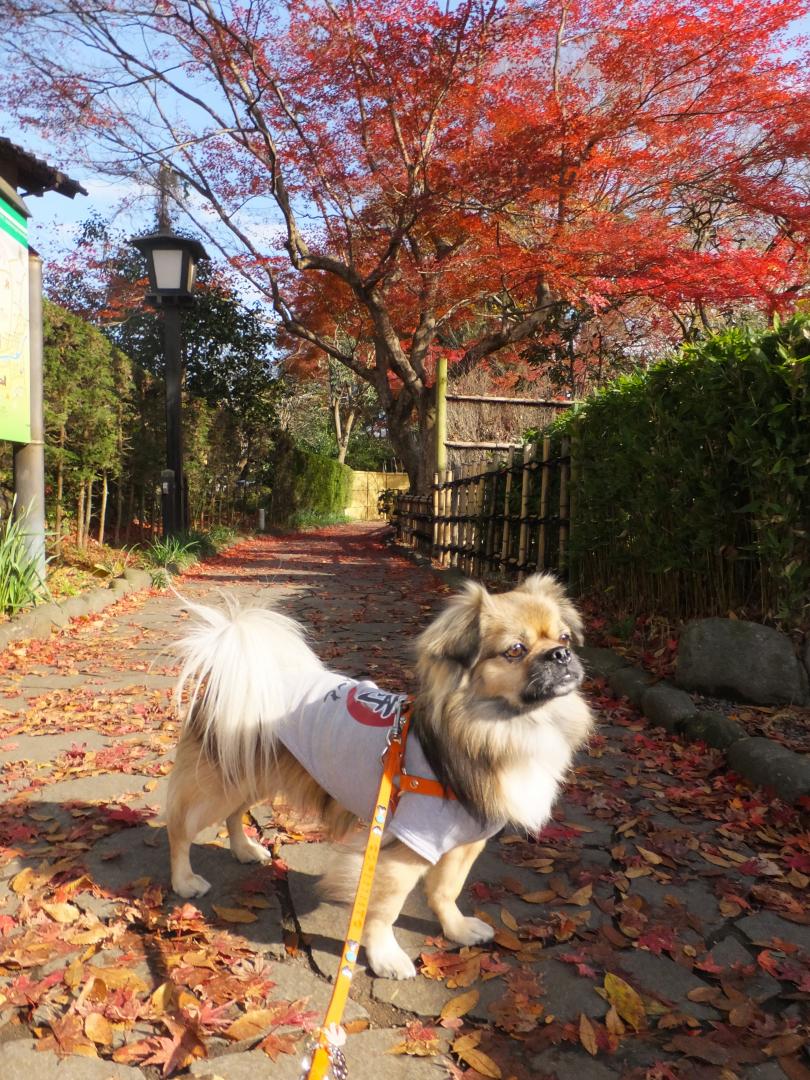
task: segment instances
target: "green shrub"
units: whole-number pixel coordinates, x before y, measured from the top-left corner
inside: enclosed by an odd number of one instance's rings
[[[684,349],[644,373],[624,377],[557,422],[554,431],[571,436],[575,469],[573,481],[574,516],[570,550],[574,579],[584,592],[598,592],[622,607],[660,611],[680,617],[737,612],[796,625],[807,619],[810,582],[810,315],[798,315],[770,329],[736,328]]]
[[[152,566],[167,569],[171,572],[177,572],[196,561],[200,556],[200,539],[191,534],[155,538],[145,549],[144,553],[147,560]]]
[[[36,557],[32,556],[25,543],[24,526],[24,515],[15,517],[8,513],[4,522],[0,528],[0,609],[7,615],[13,615],[48,595],[48,590],[40,574]]]
[[[207,530],[206,535],[208,541],[213,548],[215,553],[219,551],[233,543],[237,536],[236,530],[226,525],[213,525]]]
[[[162,587],[167,583],[169,574],[180,572],[199,559],[215,555],[224,547],[232,543],[237,535],[235,529],[222,525],[215,525],[206,531],[192,530],[180,533],[170,537],[157,537],[144,550],[143,555],[150,567],[158,571],[151,574],[157,587]]]
[[[269,518],[273,524],[285,527],[298,527],[315,524],[329,524],[344,520],[344,512],[351,496],[352,470],[334,460],[310,453],[285,442],[278,445]]]

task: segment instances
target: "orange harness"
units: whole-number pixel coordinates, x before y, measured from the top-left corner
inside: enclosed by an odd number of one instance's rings
[[[383,767],[382,775],[344,945],[330,1000],[324,1020],[320,1029],[306,1076],[307,1080],[322,1080],[335,1064],[335,1075],[346,1075],[338,1035],[358,954],[386,820],[390,809],[394,810],[401,794],[410,793],[453,799],[457,797],[436,780],[408,774],[403,767],[405,747],[410,724],[411,700],[403,702],[388,734],[386,748],[382,755]]]

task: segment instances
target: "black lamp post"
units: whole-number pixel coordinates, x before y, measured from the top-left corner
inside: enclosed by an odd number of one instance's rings
[[[150,287],[147,300],[163,310],[166,400],[167,467],[162,474],[162,503],[164,535],[171,536],[188,528],[188,512],[184,479],[181,413],[182,350],[180,308],[192,302],[198,260],[208,257],[202,244],[195,240],[176,235],[167,228],[130,241],[147,258]]]

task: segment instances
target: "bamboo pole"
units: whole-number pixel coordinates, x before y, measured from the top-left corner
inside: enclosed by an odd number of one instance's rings
[[[467,553],[469,526],[468,514],[469,500],[468,467],[463,465],[460,469],[459,508],[459,516],[461,517],[459,535],[459,567],[465,574],[469,573]]]
[[[559,506],[560,517],[559,538],[558,568],[561,573],[567,568],[568,558],[569,511],[568,496],[568,485],[569,463],[561,460],[560,467],[560,483]],[[570,442],[569,438],[563,438],[561,445],[561,457],[565,458],[570,452]]]
[[[447,355],[438,357],[435,390],[435,398],[436,420],[435,427],[436,449],[436,470],[440,475],[447,467],[447,451],[446,447],[447,433],[447,388],[448,382],[447,365]]]
[[[569,567],[569,582],[574,586],[576,591],[580,591],[582,586],[581,576],[582,574],[581,559],[571,559],[570,536],[575,535],[574,512],[576,489],[577,485],[581,480],[581,476],[578,449],[578,440],[576,434],[576,425],[572,425],[572,434],[570,446],[569,490],[568,503],[569,537],[568,553]]]
[[[434,475],[433,494],[432,502],[433,508],[433,515],[430,558],[436,558],[439,552],[440,536],[440,472],[437,471]]]
[[[547,521],[548,511],[548,497],[550,482],[550,467],[549,462],[551,454],[551,441],[550,437],[544,437],[542,447],[542,468],[540,502],[539,507],[540,521],[538,533],[537,572],[546,569]]]
[[[473,576],[481,578],[484,564],[484,546],[486,542],[486,533],[483,520],[485,499],[486,473],[480,471],[481,466],[478,466],[478,475],[474,486],[475,518],[473,525],[473,555],[472,562]]]
[[[476,504],[476,486],[472,479],[474,470],[474,466],[466,465],[465,470],[465,512],[466,516],[465,551],[465,573],[470,576],[474,576],[475,525],[474,519]]]
[[[487,508],[487,518],[486,535],[484,551],[484,565],[487,571],[491,572],[494,568],[495,531],[496,504],[498,481],[501,462],[499,458],[490,465],[486,475],[485,490],[485,500]]]
[[[457,568],[459,565],[459,523],[458,519],[459,511],[459,500],[460,490],[456,482],[457,478],[457,469],[455,466],[451,471],[452,482],[451,497],[451,510],[453,519],[451,525],[451,544],[453,549],[451,553],[451,565]]]
[[[515,452],[515,448],[511,447],[508,451],[503,510],[504,514],[501,545],[500,568],[501,573],[505,575],[508,568],[509,555],[511,535],[510,502],[513,480],[513,471]]]
[[[451,521],[449,520],[452,514],[452,487],[450,486],[452,481],[452,470],[446,469],[444,475],[444,513],[443,532],[444,558],[443,565],[450,566],[451,554],[448,549],[451,542]]]
[[[528,524],[527,520],[530,482],[530,471],[528,466],[534,456],[534,446],[526,445],[523,451],[523,462],[520,513],[520,526],[518,550],[518,582],[522,582],[526,576],[525,561],[528,544]]]

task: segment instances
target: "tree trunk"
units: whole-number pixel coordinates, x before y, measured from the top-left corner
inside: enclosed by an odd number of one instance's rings
[[[60,429],[59,444],[59,452],[57,467],[56,500],[55,528],[57,543],[61,537],[64,512],[63,500],[64,496],[64,453],[66,438],[65,426],[63,424]]]
[[[102,486],[101,501],[99,513],[98,544],[104,544],[105,524],[108,496],[108,478],[106,470],[102,473]]]
[[[352,409],[348,415],[344,426],[339,426],[335,429],[338,433],[338,463],[345,464],[346,457],[351,433],[356,417],[356,412]],[[339,407],[336,404],[336,413]]]
[[[125,543],[129,543],[131,530],[134,514],[135,485],[134,481],[130,481],[128,492],[127,509],[125,529]]]
[[[82,548],[83,531],[84,523],[85,493],[86,495],[84,480],[82,479],[79,486],[77,512],[77,547]]]
[[[86,546],[90,536],[90,530],[93,506],[93,486],[94,482],[92,477],[88,477],[87,484],[87,492],[85,504],[85,523],[83,531],[83,546]]]
[[[114,543],[117,547],[120,542],[123,512],[123,477],[119,475],[116,488],[116,511],[114,531]]]
[[[385,402],[384,406],[389,438],[409,477],[411,493],[427,494],[432,486],[435,467],[435,427],[436,419],[434,387],[427,387],[417,396],[403,388],[398,395]]]

